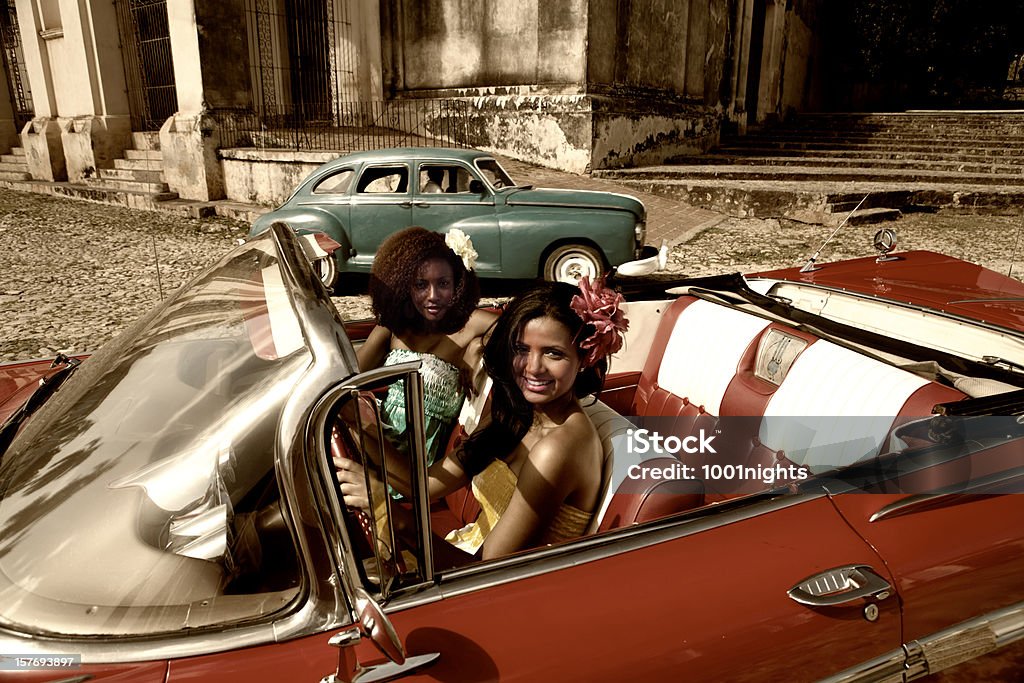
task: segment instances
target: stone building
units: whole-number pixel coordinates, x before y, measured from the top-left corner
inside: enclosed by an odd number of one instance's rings
[[[0,0],[0,24],[8,98],[0,97],[0,151],[23,149],[26,172],[33,180],[85,184],[97,192],[105,187],[140,188],[156,195],[201,200],[227,198],[268,204],[280,200],[313,165],[342,151],[369,146],[420,144],[470,145],[573,172],[660,162],[670,157],[703,152],[716,143],[723,126],[738,129],[817,105],[816,0],[79,0]]]

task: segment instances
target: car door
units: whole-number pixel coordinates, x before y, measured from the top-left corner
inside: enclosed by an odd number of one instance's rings
[[[477,193],[470,190],[472,180],[481,181],[476,170],[465,164],[454,161],[427,160],[418,162],[412,212],[412,223],[440,233],[456,227],[469,235],[478,254],[476,265],[478,273],[483,276],[499,274],[501,265],[501,239],[493,192],[482,182],[478,182]],[[431,174],[440,179],[440,192],[433,192],[435,185],[428,185]]]
[[[628,530],[609,538],[578,542],[579,550],[552,549],[443,576],[431,599],[396,601],[390,606],[392,620],[410,654],[440,653],[435,663],[403,680],[642,681],[711,680],[749,681],[816,680],[896,648],[900,642],[900,612],[896,599],[854,598],[835,606],[814,607],[797,602],[787,592],[832,568],[851,566],[869,567],[885,577],[884,565],[870,547],[854,534],[824,496],[806,500],[779,500],[652,528]]]
[[[1015,493],[1000,495],[950,495],[933,496],[903,493],[888,495],[850,494],[836,497],[837,507],[854,528],[886,558],[904,607],[905,642],[929,640],[944,629],[967,620],[986,617],[1003,608],[1024,603],[1024,544],[1021,540],[1020,520],[1024,518],[1024,497]],[[989,635],[979,630],[974,635],[987,640]],[[969,643],[964,641],[961,650],[965,651]],[[987,645],[976,641],[975,647]]]
[[[375,254],[381,242],[390,234],[413,224],[410,173],[410,161],[393,161],[370,164],[363,167],[351,195],[350,226],[353,253],[349,260],[350,268],[354,270],[369,271]]]

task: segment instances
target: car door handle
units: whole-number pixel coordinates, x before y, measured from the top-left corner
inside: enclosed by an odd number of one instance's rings
[[[427,202],[423,201],[414,201],[412,205],[418,208],[427,208],[432,205],[431,204]]]
[[[892,585],[866,565],[848,565],[827,570],[803,580],[787,591],[788,597],[801,604],[815,606],[836,606],[859,599],[871,597],[880,600],[888,598],[892,591]]]
[[[412,208],[413,204],[413,202],[409,201],[402,201],[396,205],[402,208]]]

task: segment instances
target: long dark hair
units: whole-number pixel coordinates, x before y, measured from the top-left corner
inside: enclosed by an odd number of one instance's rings
[[[570,306],[573,297],[581,292],[578,287],[564,283],[543,283],[532,287],[509,302],[497,321],[484,348],[484,366],[493,381],[491,397],[491,422],[485,427],[473,433],[465,444],[461,464],[468,475],[472,476],[481,471],[493,460],[507,456],[526,434],[534,420],[533,405],[525,399],[516,381],[513,363],[523,329],[529,321],[543,317],[549,317],[564,325],[569,331],[580,358],[584,357],[579,344],[593,332],[593,326],[585,323]],[[573,393],[577,399],[600,392],[607,369],[607,358],[601,358],[592,366],[582,367],[573,385]]]
[[[373,264],[368,286],[373,312],[379,323],[396,335],[425,331],[426,322],[416,310],[410,293],[421,266],[426,260],[439,259],[452,266],[454,291],[450,308],[435,329],[448,335],[462,329],[480,300],[479,285],[475,272],[466,269],[461,258],[448,247],[443,234],[415,226],[393,233],[378,248]]]

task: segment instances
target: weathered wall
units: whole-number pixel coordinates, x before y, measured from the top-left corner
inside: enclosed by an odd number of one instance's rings
[[[298,184],[320,165],[337,157],[337,153],[280,150],[235,149],[222,149],[219,154],[221,161],[227,200],[259,204],[267,206],[278,206],[288,197]]]
[[[586,70],[586,22],[587,0],[433,0],[426,2],[406,0],[395,7],[393,0],[390,10],[392,40],[397,40],[397,49],[387,51],[392,85],[398,90],[441,89],[486,86],[573,84],[583,88]]]

